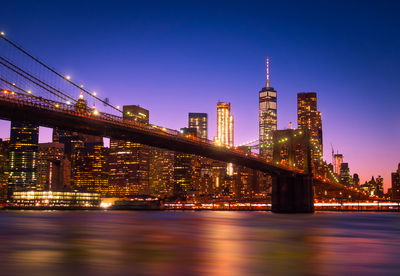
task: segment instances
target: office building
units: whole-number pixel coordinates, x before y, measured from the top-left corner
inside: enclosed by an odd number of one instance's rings
[[[7,188],[9,173],[8,174],[9,167],[8,163],[9,151],[9,140],[2,141],[4,140],[0,139],[0,204],[4,203],[6,201],[7,195]]]
[[[62,189],[64,185],[64,167],[67,161],[69,163],[64,157],[64,144],[55,142],[57,143],[40,143],[38,146],[38,154],[37,177],[37,187],[40,187],[39,191],[40,190],[56,191]],[[66,178],[70,178],[70,176],[66,176]],[[70,171],[70,164],[68,167]]]
[[[334,173],[337,173],[335,174],[340,175],[342,161],[343,159],[343,155],[341,154],[335,154],[333,155],[334,159]]]
[[[392,200],[400,200],[400,164],[399,162],[397,171],[392,173],[391,175],[392,179]]]
[[[259,92],[259,132],[260,154],[262,156],[268,161],[271,161],[273,158],[273,133],[277,128],[277,91],[273,88],[269,86],[269,61],[267,57],[267,71],[266,86],[262,88]]]
[[[171,196],[173,192],[174,184],[174,159],[175,153],[172,151],[151,147],[150,151],[149,174],[149,189],[150,195],[155,196],[161,198]]]
[[[109,166],[109,179],[107,196],[122,197],[133,195],[138,195],[149,194],[149,173],[150,151],[150,147],[145,145],[140,144],[133,141],[126,141],[111,139],[110,141]],[[123,107],[123,118],[126,123],[135,123],[147,125],[149,124],[149,111],[137,105],[128,105]]]
[[[340,182],[341,184],[349,186],[353,184],[353,180],[351,176],[349,167],[348,163],[341,163],[340,168]]]
[[[9,179],[8,188],[9,196],[13,191],[33,190],[37,190],[37,178],[36,174],[38,150],[38,143],[39,127],[36,125],[17,122],[11,122],[10,144],[9,153]]]
[[[353,186],[358,187],[359,187],[360,183],[360,179],[358,174],[356,173],[354,174],[353,175]]]
[[[108,172],[107,167],[108,149],[103,146],[103,143],[91,143],[80,141],[74,142],[71,157],[71,185],[73,189],[84,192],[92,192],[106,194],[108,187]]]
[[[208,138],[208,134],[207,130],[208,126],[208,117],[207,113],[189,113],[188,123],[188,127],[191,128],[195,128],[197,131],[197,137],[198,137],[202,139],[206,139]]]
[[[311,146],[311,157],[313,165],[314,171],[319,171],[323,168],[322,163],[321,157],[323,156],[323,151],[322,126],[321,113],[317,109],[317,94],[314,92],[303,92],[298,94],[297,100],[298,122],[298,128],[303,130],[307,130],[309,131]]]

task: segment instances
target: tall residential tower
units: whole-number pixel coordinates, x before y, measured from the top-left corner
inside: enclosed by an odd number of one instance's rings
[[[222,102],[218,102],[217,107],[217,135],[215,138],[215,142],[220,145],[231,146],[231,148],[234,144],[233,116],[231,114],[231,107],[230,103]]]

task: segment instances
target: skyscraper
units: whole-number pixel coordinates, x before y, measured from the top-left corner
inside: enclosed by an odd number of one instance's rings
[[[298,94],[297,100],[298,122],[298,128],[309,131],[311,146],[311,158],[313,165],[314,170],[319,170],[322,166],[321,157],[323,152],[322,151],[323,140],[322,139],[322,128],[321,113],[317,109],[317,96],[315,92],[303,92]]]
[[[17,122],[11,122],[10,144],[9,159],[9,182],[8,188],[9,192],[25,190],[36,190],[36,172],[38,149],[38,143],[39,127],[36,125]]]
[[[338,174],[339,176],[341,171],[341,166],[343,158],[343,155],[341,154],[334,154],[334,173]]]
[[[109,165],[109,178],[108,191],[107,195],[112,196],[119,196],[121,197],[130,195],[145,194],[149,194],[149,169],[150,147],[131,141],[124,141],[111,139],[110,142]],[[130,105],[128,106],[123,106],[123,117],[124,121],[132,121],[143,124],[149,124],[149,111],[137,105]]]
[[[392,179],[392,200],[400,200],[400,164],[399,162],[397,171],[392,173],[391,175]]]
[[[220,102],[218,102],[217,107],[217,135],[214,140],[219,145],[231,146],[231,148],[234,144],[234,134],[233,121],[233,117],[231,114],[231,107],[230,103]]]
[[[269,60],[267,57],[267,62],[266,87],[262,88],[259,92],[259,135],[260,151],[260,155],[267,159],[268,161],[272,161],[273,157],[273,133],[277,128],[277,92],[273,88],[269,86]]]
[[[189,118],[188,127],[191,128],[196,128],[197,130],[197,136],[202,139],[207,139],[208,136],[207,131],[207,126],[208,122],[207,117],[207,113],[189,113]]]
[[[9,170],[8,165],[9,153],[8,155],[9,149],[9,140],[4,141],[0,138],[0,204],[4,203],[6,201],[7,195],[7,189]]]

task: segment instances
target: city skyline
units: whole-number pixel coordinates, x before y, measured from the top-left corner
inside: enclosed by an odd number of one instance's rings
[[[311,45],[304,41],[299,51],[308,53],[293,57],[293,49],[279,52],[275,47],[271,49],[244,45],[247,50],[255,49],[257,53],[251,55],[240,49],[226,47],[229,54],[243,54],[236,59],[226,56],[210,56],[204,63],[187,52],[179,53],[169,50],[165,52],[178,58],[177,67],[166,73],[170,59],[166,57],[158,61],[162,68],[156,67],[158,55],[154,53],[162,48],[154,47],[151,51],[142,52],[147,44],[146,35],[142,34],[140,41],[145,44],[137,49],[146,57],[140,61],[139,55],[135,54],[130,58],[139,59],[139,66],[128,67],[128,64],[116,59],[136,74],[144,66],[145,74],[140,74],[135,81],[127,81],[122,72],[110,73],[117,64],[111,58],[107,64],[110,68],[100,70],[89,64],[103,51],[111,50],[110,46],[97,46],[97,42],[89,48],[78,43],[56,50],[46,51],[66,39],[56,33],[54,42],[47,40],[51,27],[38,28],[34,36],[40,36],[48,45],[41,44],[31,40],[28,33],[11,24],[7,26],[0,26],[8,36],[27,48],[34,49],[35,55],[42,57],[76,79],[83,79],[85,86],[107,96],[112,94],[111,100],[115,103],[137,104],[151,111],[150,122],[176,129],[186,126],[187,112],[203,112],[209,115],[209,138],[214,136],[216,128],[215,104],[219,100],[232,102],[232,111],[235,116],[235,140],[238,144],[258,137],[258,91],[265,81],[265,56],[271,56],[271,84],[278,92],[278,129],[285,129],[289,121],[296,122],[296,93],[304,91],[316,91],[318,95],[318,108],[322,113],[322,121],[324,132],[324,158],[331,163],[331,143],[344,157],[344,162],[349,163],[351,173],[359,173],[362,183],[374,176],[383,175],[385,182],[385,188],[390,187],[390,173],[397,167],[399,149],[398,140],[400,132],[398,123],[388,122],[387,117],[397,118],[398,111],[393,107],[399,96],[395,94],[397,86],[395,82],[388,82],[394,73],[385,67],[377,69],[373,63],[391,57],[389,51],[369,60],[375,69],[367,70],[364,63],[356,59],[347,69],[335,59],[336,55],[332,52],[325,52],[321,49],[313,54],[305,49]],[[215,35],[210,29],[197,26],[198,35],[209,39]],[[173,37],[188,38],[189,32],[171,23],[171,30],[180,30]],[[216,49],[223,54],[222,45],[205,47],[207,51],[200,51],[200,57],[207,56],[207,52]],[[210,68],[207,62],[216,66],[212,73],[221,69],[220,79],[212,78],[208,72]],[[142,26],[157,34],[156,27],[162,22],[156,21],[153,26],[148,22],[141,22]],[[2,122],[0,137],[9,137],[8,123]],[[85,39],[102,42],[99,32]],[[378,93],[383,104],[373,101],[370,97]],[[395,59],[386,63],[394,67],[399,58],[392,53]],[[127,52],[121,41],[112,45]],[[322,66],[315,60],[320,56],[327,62]],[[166,36],[162,36],[168,46],[175,45]],[[226,16],[233,16],[236,7],[231,7]],[[217,22],[218,31],[223,30],[224,22]],[[109,34],[122,40],[121,32]],[[195,75],[208,85],[199,85],[199,80],[195,81]],[[84,55],[78,59],[72,59],[76,52]],[[250,32],[249,43],[258,32]],[[392,93],[375,92],[375,86],[379,90],[392,91]],[[338,51],[346,49],[345,45],[339,43]],[[137,98],[143,88],[147,95]],[[230,59],[230,68],[221,65]],[[22,20],[23,15],[17,12],[13,15]],[[158,98],[163,108],[156,102],[151,102],[153,98]],[[397,43],[393,42],[387,48],[394,49]],[[68,33],[85,41],[79,34]],[[61,52],[66,56],[62,59],[56,57]],[[194,70],[189,74],[185,74],[182,70]],[[365,52],[373,52],[371,48],[366,47]],[[293,77],[300,71],[305,71],[297,77]],[[234,39],[231,32],[226,38]],[[244,74],[246,69],[254,75]],[[197,14],[197,18],[202,21],[203,17]],[[169,81],[175,76],[177,82]],[[165,117],[165,112],[171,113],[175,113]],[[32,28],[37,27],[33,19]],[[285,53],[292,57],[281,57]],[[122,92],[110,93],[114,89]],[[193,6],[183,8],[194,10]],[[242,32],[240,38],[247,37]],[[248,57],[251,62],[243,62]],[[110,84],[106,79],[111,76]],[[143,81],[136,80],[144,76]],[[78,22],[83,19],[73,18]],[[311,32],[319,30],[311,28]],[[350,47],[354,51],[358,47]],[[163,90],[158,86],[161,82]],[[370,41],[364,37],[364,42]],[[119,57],[113,53],[113,58]],[[240,78],[242,73],[246,78]],[[193,42],[185,45],[192,46]],[[333,31],[332,35],[339,35]],[[368,78],[374,74],[374,78]]]

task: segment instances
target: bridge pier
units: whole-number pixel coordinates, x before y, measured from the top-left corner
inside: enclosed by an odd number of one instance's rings
[[[294,175],[284,174],[282,175],[278,175],[272,176],[272,212],[281,213],[310,213],[314,212],[314,204],[312,184],[312,175]]]

